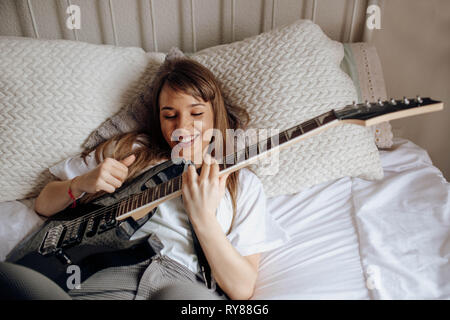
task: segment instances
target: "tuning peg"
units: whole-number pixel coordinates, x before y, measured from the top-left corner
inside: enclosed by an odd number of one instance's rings
[[[405,97],[403,97],[403,103],[407,105],[411,102]]]
[[[416,96],[416,100],[419,104],[423,102],[422,98],[418,95]]]
[[[367,100],[365,100],[365,104],[369,109],[371,106],[371,105],[369,101]]]
[[[391,105],[396,105],[397,104],[395,99],[391,98],[390,101]]]
[[[379,100],[377,101],[379,106],[383,106],[383,101],[381,99],[377,99]]]

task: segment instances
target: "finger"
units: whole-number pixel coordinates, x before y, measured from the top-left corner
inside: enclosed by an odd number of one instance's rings
[[[114,188],[118,188],[122,185],[122,181],[121,181],[110,174],[108,172],[103,179],[107,184],[112,185]]]
[[[113,168],[109,170],[109,174],[122,182],[125,181],[128,176],[128,171],[126,168],[125,170],[121,168],[120,169],[115,167],[113,167]]]
[[[103,180],[101,180],[99,184],[99,186],[100,190],[101,190],[105,191],[109,193],[113,193],[115,192],[115,188],[114,187]]]
[[[126,172],[128,171],[128,167],[121,161],[124,161],[128,158],[123,159],[125,160],[119,161],[118,161],[114,159],[116,161],[112,162],[112,167],[115,168],[119,169],[120,170]]]
[[[189,186],[191,187],[195,186],[198,180],[198,175],[195,169],[195,166],[193,165],[189,165],[187,171],[187,181]]]
[[[216,159],[214,158],[212,158],[212,163],[210,167],[210,179],[213,180],[217,179],[219,176],[219,166]]]
[[[229,172],[225,174],[220,177],[219,180],[220,187],[222,187],[222,189],[225,185],[226,186],[227,179],[231,173],[232,172]]]
[[[128,167],[135,161],[136,157],[134,154],[131,154],[131,155],[120,161],[120,163],[121,163]]]
[[[209,154],[205,154],[204,158],[203,159],[202,167],[200,176],[200,180],[205,180],[209,175],[210,169],[211,157]]]

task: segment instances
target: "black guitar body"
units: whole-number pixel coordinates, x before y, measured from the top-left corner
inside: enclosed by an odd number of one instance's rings
[[[113,194],[106,194],[87,204],[79,204],[74,208],[69,207],[48,219],[40,229],[31,234],[15,247],[7,257],[6,261],[24,266],[39,272],[56,282],[63,290],[68,291],[67,280],[71,274],[68,270],[69,266],[76,265],[80,268],[82,281],[97,271],[107,267],[134,264],[149,258],[154,254],[147,237],[131,240],[132,235],[146,222],[151,218],[156,208],[144,217],[136,221],[131,217],[119,221],[115,219],[115,204],[120,200],[166,181],[182,174],[186,164],[175,164],[169,160],[158,165],[143,173],[132,181],[125,184]]]

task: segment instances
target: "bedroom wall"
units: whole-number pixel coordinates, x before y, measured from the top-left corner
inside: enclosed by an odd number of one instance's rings
[[[388,95],[393,97],[414,96],[418,94],[435,98],[444,102],[444,111],[410,118],[396,120],[391,122],[394,132],[394,136],[400,136],[409,139],[427,150],[434,164],[441,170],[448,181],[450,181],[450,20],[450,0],[396,0],[394,1],[384,1],[381,19],[381,29],[374,32],[372,40],[376,47],[382,64]]]
[[[167,52],[171,46],[179,46],[182,50],[191,52],[223,43],[228,43],[267,31],[274,27],[289,23],[301,18],[315,20],[330,38],[341,41],[356,40],[362,37],[367,0],[281,0],[121,0],[0,0],[0,35],[35,37],[50,39],[69,39],[101,44],[117,44],[121,46],[138,46],[147,51],[160,51]],[[65,11],[69,3],[80,6],[81,12],[81,29],[76,31],[67,29],[64,24],[68,16]],[[194,6],[195,40],[193,36],[191,4]],[[354,22],[352,27],[353,7],[355,3]],[[116,28],[114,36],[113,24]]]

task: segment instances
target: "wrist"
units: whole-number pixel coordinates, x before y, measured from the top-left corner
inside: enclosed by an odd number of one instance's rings
[[[77,200],[82,194],[83,196],[84,192],[81,188],[80,183],[80,182],[82,178],[81,176],[77,176],[72,179],[69,185],[73,195]]]
[[[206,236],[209,234],[217,234],[218,229],[222,230],[220,225],[218,221],[215,216],[216,215],[205,215],[205,216],[200,218],[200,217],[191,220],[192,225],[197,235],[202,235]]]

